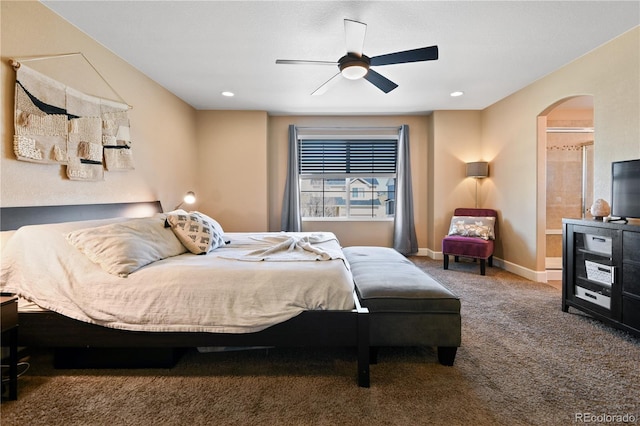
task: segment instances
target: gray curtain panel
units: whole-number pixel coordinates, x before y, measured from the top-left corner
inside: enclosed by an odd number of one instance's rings
[[[398,146],[397,172],[396,183],[396,206],[394,223],[393,246],[397,251],[405,255],[417,253],[418,247],[414,221],[413,206],[410,159],[409,134],[409,125],[401,125]]]
[[[297,130],[294,125],[289,125],[289,138],[288,167],[282,208],[281,231],[296,232],[301,231],[301,221],[300,202],[298,172],[298,151]]]

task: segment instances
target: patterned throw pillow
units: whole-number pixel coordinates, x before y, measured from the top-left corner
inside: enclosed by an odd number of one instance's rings
[[[174,211],[167,214],[167,222],[175,234],[185,247],[191,252],[195,254],[205,254],[214,249],[224,244],[224,240],[221,227],[216,221],[201,213],[197,212]]]
[[[450,228],[448,235],[456,235],[470,237],[478,237],[486,240],[495,239],[494,229],[495,221],[495,217],[482,217],[460,216],[454,216],[451,220]]]

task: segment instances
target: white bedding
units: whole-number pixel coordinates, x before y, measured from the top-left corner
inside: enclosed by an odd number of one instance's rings
[[[225,237],[231,243],[205,255],[187,253],[154,262],[139,269],[125,278],[108,273],[65,240],[65,236],[71,231],[127,220],[119,219],[27,226],[16,231],[2,249],[2,268],[0,286],[4,291],[11,291],[39,306],[75,319],[108,327],[128,330],[239,333],[255,332],[289,319],[306,310],[353,310],[353,280],[335,235],[328,233],[286,233],[287,237],[304,241],[317,240],[314,250],[330,254],[331,260],[305,260],[298,256],[290,261],[281,258],[276,261],[240,261],[245,254],[272,248],[274,239],[283,238],[284,233],[226,233]]]

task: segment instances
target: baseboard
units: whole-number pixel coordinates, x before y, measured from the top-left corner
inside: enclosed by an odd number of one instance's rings
[[[417,254],[416,252],[416,256],[422,256],[427,257],[438,260],[437,253],[434,252],[434,251],[427,248],[419,248]],[[440,253],[440,255],[439,259],[442,259],[442,253]]]
[[[494,266],[500,267],[500,268],[513,273],[529,280],[537,282],[547,282],[547,271],[537,271],[526,268],[511,262],[505,261],[502,259],[498,259],[494,257]]]
[[[497,267],[532,281],[545,283],[549,280],[554,280],[557,278],[549,278],[548,273],[550,271],[535,271],[493,256],[493,267]],[[443,256],[442,252],[436,252],[426,248],[424,249],[419,249],[417,256],[427,256],[435,260],[442,260]]]

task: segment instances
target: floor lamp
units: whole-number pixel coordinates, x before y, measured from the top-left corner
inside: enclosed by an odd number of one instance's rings
[[[471,177],[475,179],[475,207],[478,208],[478,198],[477,194],[478,190],[478,179],[482,179],[488,177],[489,167],[489,162],[471,162],[466,164],[466,176]]]

